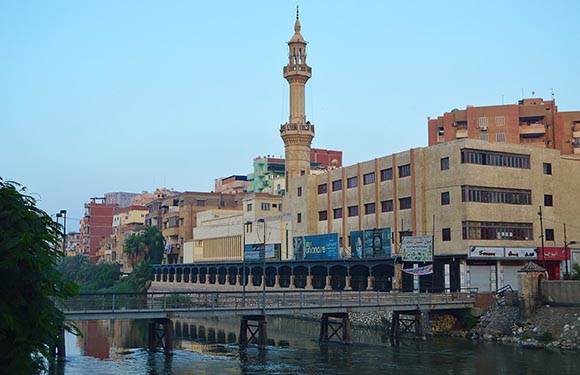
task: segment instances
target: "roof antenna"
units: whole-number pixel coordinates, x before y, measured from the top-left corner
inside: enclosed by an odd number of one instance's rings
[[[299,5],[297,5],[296,8],[296,20],[299,20]]]

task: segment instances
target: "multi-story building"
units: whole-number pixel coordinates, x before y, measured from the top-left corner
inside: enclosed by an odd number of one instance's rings
[[[130,205],[141,206],[145,206],[154,200],[168,197],[174,195],[178,194],[180,192],[177,192],[172,189],[162,188],[157,188],[153,193],[143,192],[131,198],[131,202]]]
[[[580,154],[580,111],[568,112],[559,112],[554,100],[544,100],[540,98],[521,99],[517,104],[475,107],[477,106],[468,106],[462,110],[455,109],[436,118],[428,120],[429,146],[462,138],[478,139],[492,142],[500,142],[530,145],[560,150],[562,154]]]
[[[147,205],[148,211],[146,218],[146,225],[152,225],[157,226],[161,229],[166,243],[165,258],[165,263],[175,263],[183,261],[183,243],[191,240],[193,235],[193,230],[197,225],[197,213],[212,209],[241,209],[242,204],[243,194],[229,194],[198,192],[184,192],[164,199],[156,200]]]
[[[243,175],[233,175],[228,177],[222,178],[217,178],[215,181],[215,185],[214,192],[219,193],[230,194],[234,194],[241,193],[249,191],[252,185],[247,176]]]
[[[80,232],[82,253],[89,255],[89,261],[93,263],[97,263],[97,253],[99,249],[99,245],[103,239],[110,237],[112,233],[112,226],[113,216],[117,211],[119,207],[117,204],[111,204],[105,203],[105,198],[91,198],[90,202],[85,204],[85,215],[80,223]]]
[[[82,253],[81,248],[81,234],[78,232],[68,232],[66,238],[66,243],[65,248],[67,257],[68,256],[75,256]]]
[[[122,192],[112,192],[110,193],[105,193],[104,195],[106,204],[115,204],[121,208],[129,206],[132,204],[131,200],[136,197],[140,195],[136,193]]]
[[[564,224],[568,223],[568,239],[580,237],[580,224],[576,213],[580,206],[572,197],[576,189],[577,179],[569,177],[580,175],[580,159],[560,155],[560,151],[519,145],[492,143],[469,139],[463,139],[425,148],[418,148],[315,175],[296,176],[293,183],[292,229],[298,233],[339,233],[342,252],[353,255],[352,232],[378,228],[389,228],[393,234],[393,255],[397,256],[402,236],[406,234],[433,236],[434,244],[436,283],[438,287],[473,287],[488,291],[509,284],[514,288],[517,284],[517,271],[526,260],[535,260],[545,265],[552,277],[559,278],[564,254]],[[548,259],[545,248],[560,248],[560,255]],[[538,213],[541,208],[543,219],[542,230]]]
[[[105,261],[122,263],[122,272],[131,272],[132,268],[131,263],[124,253],[124,249],[125,239],[131,235],[139,232],[145,225],[145,219],[148,212],[148,207],[133,205],[128,207],[119,209],[117,213],[113,217],[113,232],[111,236],[112,240],[111,248],[105,251]]]

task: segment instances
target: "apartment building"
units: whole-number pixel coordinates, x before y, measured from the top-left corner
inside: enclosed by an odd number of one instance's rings
[[[462,110],[455,109],[428,121],[429,145],[433,145],[457,139],[466,138],[485,140],[490,142],[523,144],[559,150],[564,155],[580,154],[580,111],[566,112],[560,112],[554,100],[544,100],[540,98],[528,98],[520,100],[517,104],[486,106],[469,106]]]
[[[577,180],[580,170],[580,160],[560,154],[559,150],[504,143],[492,143],[470,139],[462,139],[424,148],[418,148],[314,175],[297,176],[293,182],[295,191],[287,195],[284,205],[290,209],[293,235],[308,234],[338,233],[342,253],[353,255],[352,233],[361,230],[389,228],[392,234],[393,256],[398,257],[402,237],[406,235],[434,236],[435,280],[424,279],[426,283],[433,282],[440,287],[472,287],[487,291],[509,284],[514,288],[517,284],[517,270],[529,259],[545,265],[552,278],[559,278],[565,258],[563,225],[568,224],[568,240],[580,238],[580,223],[576,213],[580,206],[580,202],[572,198],[577,189]],[[547,259],[545,248],[561,248],[560,255]],[[543,215],[543,233],[540,229],[539,207]],[[404,282],[407,275],[399,272],[400,279]]]
[[[91,198],[90,202],[85,204],[85,214],[80,223],[80,233],[82,253],[88,255],[90,263],[97,263],[100,246],[101,241],[111,236],[112,232],[112,227],[113,217],[119,208],[118,204],[111,204],[105,203],[105,198]]]

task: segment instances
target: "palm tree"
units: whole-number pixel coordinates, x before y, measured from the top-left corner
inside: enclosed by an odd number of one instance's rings
[[[159,229],[153,226],[148,226],[139,232],[132,235],[125,239],[124,253],[128,255],[131,261],[131,266],[135,266],[140,260],[144,259],[153,264],[161,263],[164,249],[164,239]]]

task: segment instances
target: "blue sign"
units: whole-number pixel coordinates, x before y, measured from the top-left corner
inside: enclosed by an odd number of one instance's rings
[[[368,258],[383,258],[391,256],[391,228],[381,228],[377,229],[360,231],[352,231],[350,235],[351,243],[351,258],[355,259]]]
[[[304,259],[338,259],[338,233],[332,233],[331,234],[327,234],[304,236]]]

